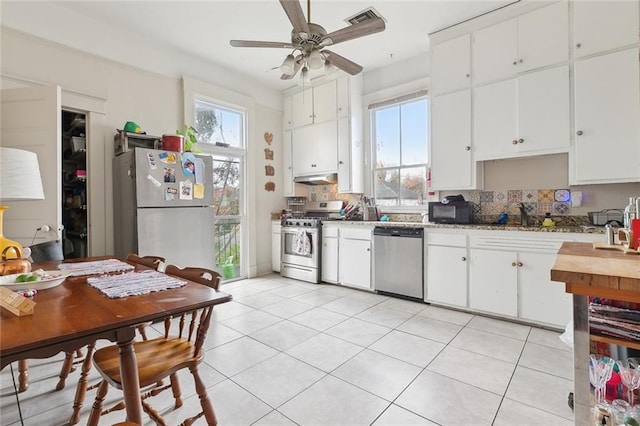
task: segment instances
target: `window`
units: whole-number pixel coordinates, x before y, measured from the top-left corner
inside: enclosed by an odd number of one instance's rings
[[[215,223],[215,257],[216,269],[221,272],[224,280],[246,277],[245,258],[243,250],[243,234],[246,227],[245,203],[244,199],[246,180],[244,163],[246,155],[246,113],[243,109],[220,105],[208,99],[197,98],[193,100],[194,127],[198,133],[198,149],[213,156],[213,191]]]
[[[408,101],[372,108],[371,113],[372,132],[373,174],[374,179],[373,186],[377,204],[382,206],[413,207],[421,206],[426,202],[428,157],[428,101],[426,97],[412,99]]]
[[[202,100],[195,100],[195,108],[194,127],[198,132],[198,141],[200,142],[239,148],[244,148],[244,140],[243,113],[239,111],[224,107]]]

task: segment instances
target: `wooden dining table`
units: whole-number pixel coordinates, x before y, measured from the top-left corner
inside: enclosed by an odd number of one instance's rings
[[[40,291],[32,298],[36,304],[32,315],[16,316],[4,308],[0,309],[0,370],[14,361],[31,358],[38,359],[47,358],[63,351],[73,351],[99,339],[106,339],[119,345],[120,366],[127,420],[142,425],[142,410],[136,359],[132,344],[135,336],[136,325],[147,322],[153,322],[208,306],[231,301],[231,295],[216,291],[209,287],[190,281],[182,287],[122,298],[111,299],[88,284],[86,276],[69,276],[60,286]],[[61,261],[52,261],[33,264],[32,269],[56,270]],[[92,257],[73,261],[88,261],[109,259],[109,257]],[[149,269],[140,265],[135,265],[136,270]]]

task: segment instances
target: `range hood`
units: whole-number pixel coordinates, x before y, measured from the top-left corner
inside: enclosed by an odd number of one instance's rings
[[[306,176],[299,176],[294,178],[294,182],[297,183],[309,185],[318,185],[337,184],[337,173],[331,174],[312,175]]]

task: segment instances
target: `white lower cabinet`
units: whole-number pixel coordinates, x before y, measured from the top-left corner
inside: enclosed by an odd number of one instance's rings
[[[517,317],[517,255],[509,251],[488,250],[480,249],[470,249],[469,254],[470,259],[469,268],[469,307],[481,311],[499,314],[513,317]]]
[[[427,232],[426,237],[426,259],[425,263],[427,270],[425,288],[425,301],[440,304],[463,308],[467,308],[467,283],[468,279],[467,264],[467,250],[466,235],[434,234]]]
[[[518,269],[519,275],[519,293],[518,297],[519,303],[518,309],[519,313],[519,318],[533,322],[549,324],[565,328],[572,316],[572,299],[571,294],[565,292],[565,287],[561,283],[550,281],[550,271],[555,260],[556,254],[536,253],[519,253],[518,258],[520,264]]]
[[[323,224],[322,238],[321,275],[321,281],[336,284],[339,282],[339,272],[338,268],[339,262],[339,226],[330,226]]]
[[[344,226],[340,229],[339,248],[339,260],[338,264],[339,274],[339,281],[341,285],[356,287],[371,290],[371,253],[372,231],[372,227],[356,226],[352,227]]]
[[[271,247],[272,270],[276,272],[280,271],[281,245],[281,226],[280,222],[273,221],[271,225],[272,236]]]

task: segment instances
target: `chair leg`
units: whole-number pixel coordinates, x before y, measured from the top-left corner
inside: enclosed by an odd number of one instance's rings
[[[28,380],[29,375],[28,374],[28,360],[24,359],[18,361],[19,377],[19,387],[18,391],[23,392],[27,390],[29,385]]]
[[[87,424],[89,426],[98,426],[103,406],[103,403],[109,388],[109,383],[103,380],[100,384],[93,404]]]
[[[183,404],[183,402],[181,398],[181,391],[179,381],[176,373],[170,375],[170,380],[172,391],[175,401],[175,408],[180,408]]]
[[[206,388],[198,373],[197,366],[189,368],[193,376],[196,391],[199,398],[202,409],[206,420],[209,426],[213,426],[217,425],[217,419],[212,405],[207,393]]]
[[[59,376],[59,380],[55,390],[62,390],[65,386],[66,379],[73,368],[73,362],[74,352],[65,352],[65,359],[61,368]]]
[[[73,407],[73,412],[70,421],[71,426],[79,422],[79,414],[85,398],[88,382],[88,376],[92,363],[92,357],[95,346],[95,341],[87,346],[87,354],[83,362],[80,377],[77,384]]]

